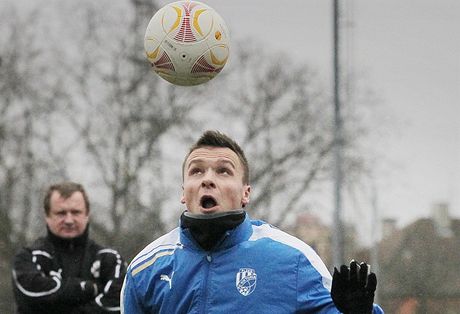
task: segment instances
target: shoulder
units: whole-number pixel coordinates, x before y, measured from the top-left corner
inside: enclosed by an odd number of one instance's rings
[[[46,241],[46,238],[38,238],[31,244],[23,247],[19,249],[13,257],[12,261],[13,263],[13,269],[20,269],[32,264],[49,265],[54,257],[54,250],[52,245]]]
[[[151,266],[159,259],[163,257],[173,255],[176,249],[181,248],[180,239],[180,228],[176,228],[152,242],[148,245],[140,252],[137,254],[131,262],[128,268],[128,272],[132,275],[135,275],[141,271]]]
[[[275,243],[279,244],[276,250],[282,250],[285,255],[290,253],[299,256],[303,259],[305,259],[320,273],[324,276],[330,276],[329,272],[321,259],[315,251],[310,246],[300,239],[285,232],[265,222],[258,220],[251,221],[252,227],[252,234],[248,240],[256,242],[259,241],[263,242],[264,241],[272,244]]]
[[[36,255],[41,255],[46,256],[50,258],[54,254],[53,251],[54,251],[53,246],[50,241],[48,241],[46,237],[40,237],[35,240],[30,244],[23,247],[17,251],[16,255],[25,255],[29,254]]]
[[[311,247],[300,239],[285,232],[272,225],[260,220],[251,220],[252,229],[252,233],[248,241],[253,241],[266,240],[278,243],[286,246],[286,249],[291,249],[298,252],[306,255],[310,254],[310,251],[313,251]]]
[[[51,243],[47,237],[39,237],[30,244],[27,248],[31,250],[40,249],[49,250],[52,248],[52,244]]]

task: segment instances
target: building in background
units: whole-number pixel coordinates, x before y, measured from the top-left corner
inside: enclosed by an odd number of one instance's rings
[[[333,270],[331,249],[332,245],[332,234],[331,227],[323,223],[319,217],[308,212],[303,212],[298,215],[292,228],[287,231],[294,235],[312,247],[319,255],[329,270]],[[345,237],[344,235],[345,247],[344,252],[345,256],[345,260],[351,260],[353,257],[353,252],[355,252],[358,245],[356,242],[356,232],[353,226],[345,225]]]
[[[444,203],[433,204],[431,217],[419,219],[404,228],[397,229],[395,222],[390,219],[383,221],[383,237],[379,244],[379,269],[378,286],[379,302],[387,313],[406,314],[428,313],[433,314],[450,314],[459,313],[460,305],[460,219],[454,219],[450,217],[448,204]],[[369,260],[369,251],[365,250],[358,255],[360,259]]]
[[[406,226],[398,228],[396,219],[387,218],[382,221],[382,238],[378,245],[378,298],[386,313],[405,314],[419,314],[423,313],[438,314],[458,314],[460,307],[460,220],[450,217],[448,203],[437,203],[432,206],[431,216],[427,218],[421,218]],[[313,247],[323,260],[328,268],[332,271],[331,239],[332,235],[330,226],[323,223],[320,218],[310,213],[302,213],[297,216],[294,226],[290,229],[290,233],[298,237]],[[370,248],[357,250],[355,233],[353,228],[347,225],[345,238],[346,244],[345,250],[347,258],[354,258],[359,261],[370,261]]]
[[[291,231],[294,235],[308,244],[319,254],[325,264],[329,267],[332,261],[332,256],[330,251],[331,245],[331,232],[330,227],[322,223],[318,217],[310,213],[302,213],[297,216],[295,225]]]

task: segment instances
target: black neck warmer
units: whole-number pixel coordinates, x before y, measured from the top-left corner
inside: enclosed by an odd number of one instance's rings
[[[245,218],[245,210],[233,210],[225,212],[210,214],[194,214],[184,211],[180,218],[181,222],[181,227],[185,229],[189,229],[193,237],[204,250],[208,251],[214,247],[222,238],[225,232],[235,228],[243,222]]]

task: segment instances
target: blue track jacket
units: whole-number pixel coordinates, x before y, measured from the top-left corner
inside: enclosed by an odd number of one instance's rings
[[[121,303],[122,313],[130,314],[141,313],[159,313],[163,314],[180,313],[293,313],[339,313],[330,297],[331,276],[324,264],[312,248],[300,240],[264,222],[250,220],[247,214],[244,222],[234,229],[228,232],[222,242],[208,253],[199,247],[187,229],[176,228],[150,244],[135,257],[129,267],[121,294]],[[374,313],[383,313],[380,307],[375,304]]]

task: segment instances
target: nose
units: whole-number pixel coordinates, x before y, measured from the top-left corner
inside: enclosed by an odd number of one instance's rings
[[[201,187],[206,188],[215,188],[216,186],[213,179],[213,176],[211,172],[212,171],[208,171],[202,181],[201,186]]]
[[[68,214],[67,212],[64,218],[64,223],[68,225],[69,225],[73,224],[74,220],[73,219],[72,213],[68,212]]]
[[[202,181],[201,186],[204,188],[214,188],[216,187],[213,181],[211,180],[206,179]]]

